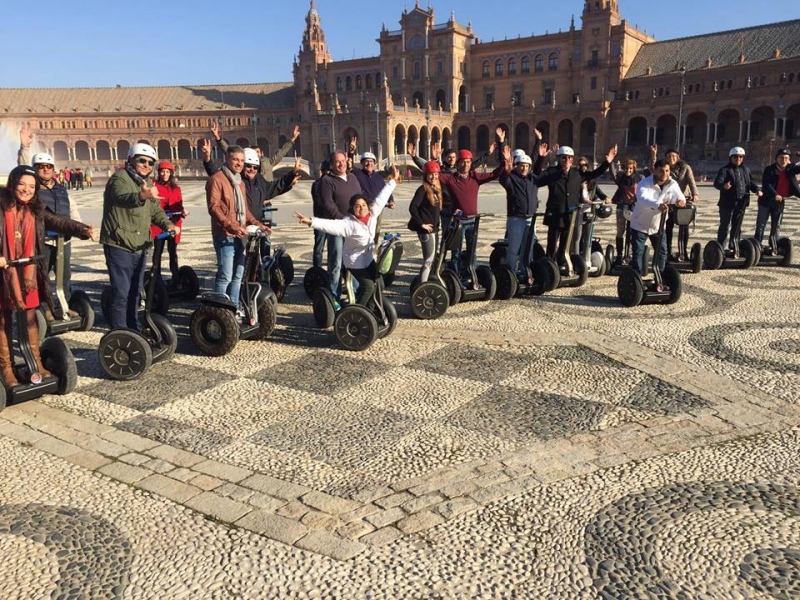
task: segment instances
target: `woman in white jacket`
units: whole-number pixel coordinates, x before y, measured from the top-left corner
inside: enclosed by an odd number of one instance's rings
[[[348,216],[337,220],[314,217],[310,218],[297,212],[293,213],[300,223],[334,236],[341,236],[345,238],[343,250],[345,266],[357,280],[359,293],[358,303],[367,306],[371,301],[374,294],[377,267],[374,256],[375,244],[374,239],[378,217],[383,210],[400,180],[399,172],[392,166],[389,171],[389,178],[371,206],[364,195],[356,194],[350,199]]]

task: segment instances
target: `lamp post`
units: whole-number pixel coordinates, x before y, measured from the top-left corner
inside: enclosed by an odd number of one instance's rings
[[[593,165],[593,169],[597,168],[596,154],[597,150],[597,140],[598,134],[596,128],[593,134],[593,151],[592,155],[593,159],[592,163]]]
[[[516,148],[514,137],[515,131],[514,114],[516,103],[516,96],[512,94],[510,102],[511,111],[511,129],[509,133],[509,144],[512,148]]]
[[[685,65],[682,63],[679,70],[680,74],[680,82],[679,105],[676,148],[678,154],[680,154],[682,139],[683,100],[684,100],[685,87],[684,83],[686,71]]]
[[[376,122],[376,149],[379,166],[382,159],[382,150],[380,134],[380,105],[377,100],[375,104]]]
[[[426,150],[427,148],[426,156],[428,160],[431,160],[431,129],[430,125],[431,119],[430,109],[426,107],[425,114],[427,131],[426,142]]]
[[[334,95],[330,93],[329,100],[331,120],[331,134],[332,152],[336,152],[336,128],[335,123],[336,109],[336,105]]]
[[[251,118],[251,125],[252,123],[254,133],[254,137],[253,146],[257,146],[258,145],[257,136],[257,126],[259,118],[258,118],[257,114],[254,113]]]

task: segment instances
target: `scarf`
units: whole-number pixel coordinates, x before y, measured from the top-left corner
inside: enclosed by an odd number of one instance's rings
[[[426,181],[423,181],[423,186],[425,191],[426,197],[428,201],[431,206],[435,206],[438,204],[440,210],[442,206],[441,191],[441,186],[438,181],[435,185],[430,184]]]
[[[136,172],[135,168],[131,163],[126,163],[125,170],[134,181],[137,185],[141,186],[146,180],[146,178],[144,178]]]
[[[356,219],[360,221],[366,225],[368,225],[369,220],[371,215],[368,213],[362,217],[358,217],[354,215]]]
[[[12,209],[4,212],[5,237],[6,243],[3,252],[8,261],[24,257],[30,257],[34,255],[35,245],[35,218],[31,210],[27,207],[17,205],[16,210]],[[23,276],[23,281],[19,282],[19,270],[15,267],[10,267],[4,270],[5,288],[4,298],[7,307],[26,307],[33,301],[34,308],[38,303],[37,284],[37,266],[34,261],[25,265],[22,270]],[[30,298],[33,292],[35,298]]]
[[[221,170],[232,184],[235,202],[234,206],[237,220],[241,226],[246,226],[246,214],[245,203],[241,189],[240,184],[242,180],[241,174],[234,175],[228,168],[227,166],[223,165]]]

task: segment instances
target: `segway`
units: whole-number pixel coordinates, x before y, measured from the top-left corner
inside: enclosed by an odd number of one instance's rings
[[[395,280],[396,272],[403,255],[403,243],[398,239],[392,246],[385,260],[383,276],[383,284],[387,287],[391,286]],[[387,240],[387,236],[393,236],[394,234],[390,233],[386,233],[383,240]]]
[[[462,229],[465,222],[474,221],[474,242],[473,247],[461,252],[460,259],[461,265],[457,265],[451,258],[450,265],[443,270],[450,273],[443,273],[443,280],[446,286],[451,302],[459,293],[456,288],[460,288],[460,301],[482,300],[486,301],[494,299],[496,291],[496,279],[490,267],[486,265],[473,266],[476,254],[481,214],[470,217],[464,217],[461,211],[456,211],[451,220],[460,221],[459,225]],[[461,236],[457,235],[454,240],[453,250],[461,245]]]
[[[568,252],[572,247],[574,234],[578,225],[578,216],[581,214],[580,205],[571,210],[572,213],[564,251],[564,264],[560,266],[560,278],[555,288],[566,287],[579,287],[585,284],[589,275],[587,264],[584,259],[580,254]]]
[[[154,300],[155,312],[166,315],[171,301],[186,302],[194,300],[199,293],[200,289],[199,279],[194,270],[189,266],[178,267],[177,276],[165,281],[163,278],[161,265],[159,262],[156,273],[163,285],[159,284],[155,289],[156,296]],[[183,215],[181,213],[165,212],[166,216],[175,224]],[[149,289],[149,273],[145,273],[144,290]],[[165,292],[168,300],[164,308],[161,298]]]
[[[667,211],[661,212],[656,245],[654,249],[651,270],[652,278],[646,278],[632,265],[625,267],[618,280],[617,287],[618,298],[625,307],[633,307],[643,304],[674,304],[680,299],[682,291],[681,275],[673,265],[667,264],[662,274],[658,268],[658,264],[667,216]]]
[[[190,335],[194,343],[203,354],[210,356],[222,356],[231,352],[240,339],[265,340],[273,333],[276,323],[275,307],[278,301],[270,286],[260,283],[254,275],[261,241],[266,235],[259,227],[251,225],[247,227],[246,256],[243,281],[238,305],[234,304],[228,295],[223,293],[208,292],[201,295],[201,306],[192,313],[190,320]]]
[[[352,283],[352,275],[348,272],[345,277],[346,281],[346,297],[341,307],[337,310],[333,295],[327,287],[320,287],[314,292],[313,309],[315,321],[322,328],[333,326],[335,335],[340,344],[347,350],[360,351],[366,350],[376,340],[390,335],[397,326],[398,319],[396,310],[392,302],[384,296],[384,288],[382,270],[388,270],[391,266],[393,249],[400,243],[399,234],[388,234],[381,244],[377,260],[377,270],[375,282],[375,290],[371,309],[356,303],[356,296]]]
[[[170,297],[169,292],[162,277],[156,275],[154,285],[150,287],[150,280],[153,275],[154,271],[153,267],[160,270],[160,265],[155,265],[155,254],[154,256],[150,271],[145,272],[143,280],[143,288],[140,294],[140,310],[144,309],[149,298],[151,312],[164,316],[169,312],[170,304]],[[114,291],[110,285],[105,285],[101,293],[101,309],[106,322],[110,324],[110,309]]]
[[[294,279],[294,265],[292,257],[287,253],[283,245],[272,247],[271,238],[268,234],[261,241],[257,267],[257,278],[263,282],[268,282],[278,301],[283,300],[287,288]],[[261,222],[272,229],[277,226],[272,217],[272,213],[278,210],[270,205],[263,207]]]
[[[696,214],[696,206],[688,201],[685,207],[670,206],[673,213],[675,223],[678,227],[678,242],[677,254],[668,254],[668,262],[680,272],[685,272],[698,273],[702,270],[703,256],[703,251],[702,246],[699,242],[693,243],[690,252],[688,248],[689,232],[689,226],[695,220]]]
[[[594,237],[595,224],[597,219],[606,219],[612,214],[613,210],[612,205],[608,204],[603,201],[594,201],[589,210],[583,213],[582,234],[580,242],[580,253],[584,260],[588,273],[589,277],[601,277],[608,271],[609,264],[603,251],[599,238]]]
[[[634,204],[625,206],[623,213],[625,224],[623,254],[617,257],[614,245],[610,244],[606,245],[605,257],[607,266],[605,274],[618,277],[630,267],[632,259],[632,250],[630,222]],[[643,257],[643,263],[646,269],[649,261],[649,249],[645,246],[645,253]]]
[[[792,259],[792,242],[790,238],[784,237],[778,238],[778,224],[781,219],[771,220],[770,231],[768,245],[763,246],[756,240],[752,238],[751,243],[760,251],[757,266],[771,266],[775,265],[783,267],[787,267],[791,265]]]
[[[760,258],[760,246],[747,239],[740,239],[742,222],[746,211],[746,206],[741,206],[738,214],[734,215],[733,224],[730,235],[729,249],[725,250],[717,240],[712,240],[707,243],[703,251],[703,259],[704,269],[715,270],[722,268],[729,268],[748,269],[758,262]]]
[[[26,309],[12,311],[17,324],[18,340],[18,349],[23,359],[23,364],[15,364],[15,357],[11,354],[12,366],[19,383],[11,388],[0,384],[0,411],[9,403],[35,399],[47,394],[68,394],[77,387],[77,370],[74,359],[68,347],[61,338],[51,337],[40,344],[40,355],[43,366],[52,373],[50,377],[44,377],[39,371],[28,335]],[[8,267],[19,269],[19,281],[23,280],[22,268],[29,263],[44,260],[43,255],[7,261]]]
[[[160,278],[156,275],[157,266],[160,262],[165,242],[175,232],[163,232],[154,238],[154,252],[149,281],[142,319],[142,332],[127,328],[115,329],[104,334],[100,341],[98,349],[98,360],[103,371],[111,378],[117,380],[130,380],[138,378],[148,370],[152,364],[170,359],[177,347],[177,333],[167,318],[160,314],[152,312],[153,300],[155,296],[155,287]]]
[[[523,250],[520,256],[520,262],[525,265],[525,273],[516,273],[507,263],[507,254],[495,257],[496,265],[492,270],[497,282],[497,289],[495,298],[503,300],[519,296],[532,295],[537,296],[552,290],[557,286],[560,279],[560,272],[555,261],[546,256],[543,249],[534,236],[536,218],[541,215],[537,213],[532,216],[530,225],[526,229]],[[500,248],[507,247],[507,240],[498,240],[493,254]],[[537,248],[541,251],[541,255],[537,257]],[[501,241],[505,243],[500,245]]]
[[[67,301],[64,282],[65,244],[64,236],[53,232],[48,232],[48,239],[56,241],[55,278],[55,294],[53,294],[53,321],[47,321],[42,314],[37,316],[40,328],[45,327],[40,332],[40,341],[45,335],[56,335],[73,330],[88,331],[93,327],[95,319],[95,312],[87,294],[81,290],[74,290]],[[41,313],[41,308],[36,310]]]
[[[455,274],[451,270],[444,271],[442,269],[447,252],[452,246],[460,229],[460,223],[456,220],[451,220],[446,231],[442,232],[440,242],[435,255],[428,278],[425,282],[421,282],[419,275],[415,276],[411,283],[411,306],[413,315],[419,319],[428,320],[438,318],[444,314],[449,306],[457,303],[460,299],[460,287],[457,278],[449,284],[452,289],[457,290],[457,297],[454,302],[450,299],[444,277],[454,278]]]

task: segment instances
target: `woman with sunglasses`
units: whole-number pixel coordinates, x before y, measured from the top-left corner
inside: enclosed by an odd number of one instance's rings
[[[51,374],[43,366],[40,354],[38,329],[35,311],[43,301],[47,306],[52,304],[44,261],[31,262],[20,268],[7,266],[10,261],[44,254],[45,231],[50,230],[87,239],[96,237],[92,227],[59,215],[46,208],[39,197],[40,183],[35,169],[26,165],[21,165],[12,170],[9,175],[7,188],[0,188],[0,209],[2,213],[0,224],[0,312],[0,376],[7,387],[13,387],[19,383],[13,368],[12,340],[12,310],[25,310],[25,323],[18,323],[18,327],[26,326],[30,345],[41,377],[47,377]]]
[[[111,329],[128,328],[139,331],[138,309],[140,293],[143,283],[146,250],[151,245],[150,227],[153,223],[166,232],[176,229],[161,207],[158,189],[150,180],[157,157],[155,150],[148,144],[136,143],[130,149],[125,167],[114,173],[107,183],[104,193],[103,215],[100,239],[103,247],[113,293],[109,324]]]

